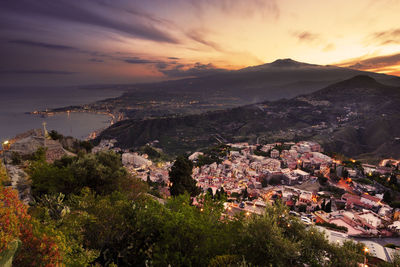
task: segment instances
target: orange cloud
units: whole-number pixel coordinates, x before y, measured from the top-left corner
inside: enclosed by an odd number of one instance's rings
[[[392,75],[400,75],[400,53],[390,55],[382,56],[378,56],[367,58],[363,58],[363,57],[342,62],[334,65],[342,67],[346,67],[361,70],[376,72],[384,73]]]

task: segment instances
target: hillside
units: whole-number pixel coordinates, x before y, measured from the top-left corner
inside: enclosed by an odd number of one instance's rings
[[[352,157],[359,157],[368,159],[375,156],[400,156],[400,89],[382,84],[368,76],[356,76],[350,79],[336,83],[310,94],[303,95],[287,100],[269,101],[221,111],[210,112],[202,114],[177,117],[136,120],[127,120],[117,123],[104,131],[99,138],[116,138],[120,146],[128,148],[140,146],[151,141],[158,140],[160,147],[171,153],[180,153],[202,148],[214,143],[239,141],[260,142],[283,140],[313,139],[321,142],[327,151],[336,151]]]
[[[400,86],[400,81],[399,77],[332,66],[323,66],[299,62],[289,59],[281,59],[274,62],[233,71],[219,71],[206,76],[153,83],[128,85],[110,86],[110,88],[116,88],[127,92],[119,97],[96,102],[85,107],[94,110],[110,111],[116,114],[123,114],[125,118],[136,119],[178,116],[202,113],[208,111],[214,111],[267,101],[272,101],[280,99],[287,99],[316,91],[329,85],[358,75],[368,75],[383,84]],[[79,109],[79,107],[70,107],[67,109]],[[87,89],[94,89],[97,87],[91,87]]]

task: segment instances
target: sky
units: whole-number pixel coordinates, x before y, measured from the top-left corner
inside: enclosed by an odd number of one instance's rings
[[[314,0],[141,0],[2,0],[0,6],[0,86],[50,85],[60,85],[135,83],[194,77],[266,63],[282,58],[291,58],[298,61],[324,65],[333,65],[396,75],[400,75],[400,0],[332,0],[328,1]]]

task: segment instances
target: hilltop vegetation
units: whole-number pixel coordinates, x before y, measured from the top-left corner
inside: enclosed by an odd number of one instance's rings
[[[196,198],[201,206],[194,206],[190,197],[187,193],[180,192],[162,204],[147,194],[149,189],[146,184],[130,176],[120,168],[120,160],[118,155],[111,152],[92,155],[81,155],[75,158],[64,158],[51,164],[45,162],[39,158],[31,163],[32,185],[35,202],[30,205],[28,217],[24,206],[23,220],[16,221],[17,229],[24,229],[33,224],[37,238],[46,238],[49,247],[40,247],[40,252],[36,253],[35,244],[25,239],[24,232],[10,232],[6,237],[8,241],[2,245],[0,253],[11,250],[11,240],[22,240],[21,247],[15,257],[15,262],[22,266],[28,266],[33,262],[51,266],[62,263],[68,266],[244,266],[301,266],[305,264],[313,266],[354,266],[363,259],[362,246],[354,243],[346,243],[341,246],[329,243],[322,234],[312,227],[307,227],[295,217],[289,215],[288,209],[279,203],[273,206],[268,206],[263,216],[241,214],[233,218],[221,216],[224,199],[201,195]],[[1,197],[0,214],[19,213],[22,207],[13,192],[13,203]],[[0,216],[0,225],[6,230],[7,217]],[[66,178],[60,186],[55,183],[57,175]],[[175,173],[180,173],[180,168],[177,164]],[[2,192],[9,190],[1,187]]]

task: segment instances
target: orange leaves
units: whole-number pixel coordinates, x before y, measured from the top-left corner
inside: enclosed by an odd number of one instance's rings
[[[42,232],[40,225],[31,218],[27,212],[27,206],[22,203],[19,199],[16,191],[10,188],[0,187],[0,252],[7,250],[10,243],[14,240],[18,239],[22,241],[22,246],[15,258],[14,263],[17,266],[25,266],[33,264],[43,266],[57,266],[61,261],[61,254],[55,238]]]

